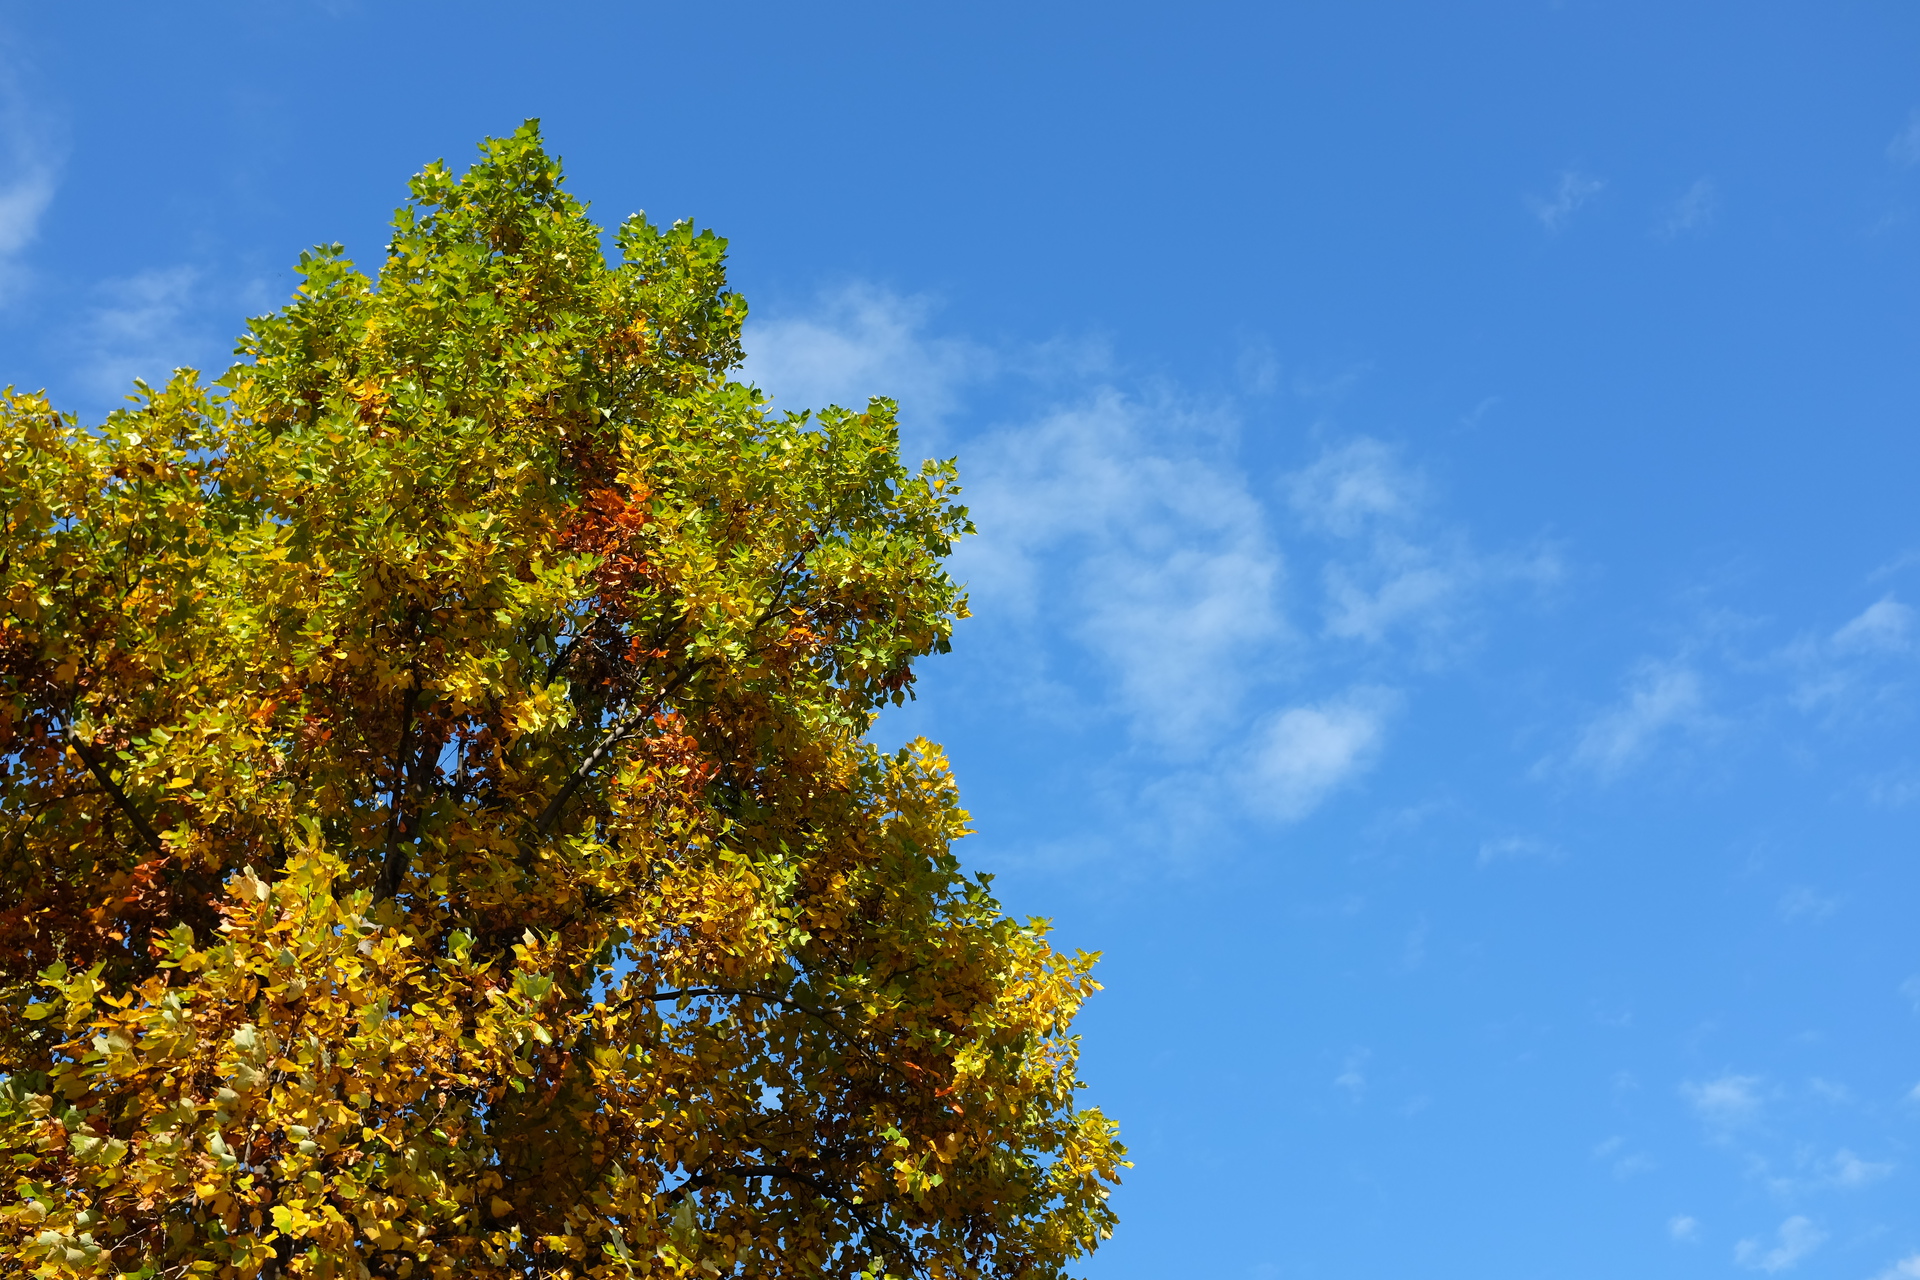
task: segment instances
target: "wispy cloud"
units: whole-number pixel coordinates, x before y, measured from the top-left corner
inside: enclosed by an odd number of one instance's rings
[[[1351,1100],[1357,1101],[1364,1095],[1367,1085],[1364,1069],[1371,1055],[1369,1050],[1356,1047],[1349,1052],[1343,1062],[1341,1072],[1333,1079],[1334,1086],[1346,1092]]]
[[[1248,692],[1279,675],[1289,635],[1276,595],[1285,568],[1265,516],[1231,457],[1231,421],[1172,401],[1145,401],[1108,387],[1019,428],[992,432],[971,442],[967,451],[968,500],[982,534],[963,546],[955,561],[984,614],[1068,631],[1111,673],[1115,706],[1131,724],[1135,739],[1180,759],[1216,746],[1241,719]]]
[[[1461,624],[1476,594],[1513,582],[1536,587],[1556,582],[1562,570],[1551,550],[1495,556],[1478,555],[1459,532],[1437,524],[1428,516],[1429,486],[1421,472],[1404,464],[1396,449],[1365,436],[1326,448],[1312,463],[1287,477],[1284,486],[1291,510],[1307,531],[1326,537],[1332,543],[1321,573],[1325,597],[1325,631],[1328,636],[1379,646],[1397,632],[1412,632],[1430,647]]]
[[[1763,1240],[1743,1239],[1735,1246],[1735,1260],[1742,1266],[1771,1273],[1790,1270],[1814,1252],[1826,1238],[1826,1233],[1806,1217],[1796,1215],[1786,1219],[1777,1230],[1774,1244],[1770,1248]]]
[[[1558,861],[1564,856],[1562,850],[1550,843],[1527,837],[1511,836],[1483,841],[1479,847],[1476,861],[1479,866],[1484,867],[1503,862],[1537,861],[1546,862]]]
[[[1425,476],[1394,447],[1366,436],[1328,441],[1276,485],[1256,480],[1240,450],[1242,404],[1123,375],[1097,347],[1063,341],[1000,349],[935,333],[930,303],[857,285],[823,298],[808,312],[755,320],[748,330],[748,375],[786,407],[862,402],[873,392],[896,394],[908,423],[941,417],[947,424],[907,440],[909,451],[935,436],[961,459],[965,498],[980,533],[959,546],[953,568],[971,593],[971,642],[1004,657],[996,683],[1023,711],[1081,729],[1106,721],[1121,727],[1113,747],[1162,778],[1137,790],[1144,803],[1177,807],[1172,791],[1206,795],[1206,805],[1279,822],[1299,821],[1363,775],[1382,757],[1400,700],[1395,660],[1431,664],[1467,642],[1480,605],[1510,583],[1536,587],[1559,573],[1551,552],[1485,555],[1438,515]],[[1038,405],[991,424],[978,421],[981,402]]]
[[[1915,645],[1915,614],[1912,608],[1888,594],[1826,636],[1804,635],[1785,648],[1784,661],[1796,674],[1790,701],[1800,710],[1819,713],[1831,722],[1860,715],[1893,701],[1903,686]]]
[[[1860,1191],[1889,1179],[1898,1169],[1893,1160],[1866,1158],[1843,1146],[1829,1155],[1820,1155],[1807,1143],[1797,1142],[1784,1172],[1773,1172],[1778,1165],[1756,1152],[1745,1152],[1749,1174],[1783,1200],[1792,1201],[1816,1193]],[[1845,1097],[1845,1090],[1821,1081],[1813,1081],[1814,1092],[1837,1094],[1839,1098],[1829,1096],[1827,1100],[1833,1102]],[[1730,1131],[1723,1130],[1716,1138],[1731,1137]]]
[[[1643,661],[1630,677],[1623,700],[1592,718],[1579,733],[1571,761],[1606,782],[1620,776],[1646,758],[1659,741],[1677,732],[1700,731],[1710,726],[1700,676],[1692,667],[1680,662]]]
[[[1332,636],[1378,643],[1398,626],[1443,618],[1460,593],[1472,567],[1436,547],[1408,536],[1405,531],[1423,503],[1423,478],[1400,465],[1394,451],[1379,441],[1362,438],[1324,452],[1316,461],[1288,479],[1291,507],[1309,529],[1335,536],[1353,547],[1331,558],[1322,571],[1327,600],[1326,630]]]
[[[1865,793],[1874,804],[1888,808],[1900,808],[1920,798],[1920,771],[1906,765],[1885,771],[1868,781]]]
[[[1594,1159],[1607,1162],[1615,1179],[1625,1180],[1656,1168],[1656,1162],[1647,1153],[1628,1150],[1626,1140],[1619,1136],[1614,1136],[1596,1145],[1593,1151]]]
[[[1813,1095],[1830,1104],[1837,1105],[1850,1105],[1853,1100],[1852,1091],[1843,1083],[1832,1081],[1816,1076],[1808,1079],[1808,1089]]]
[[[55,169],[39,148],[37,139],[22,125],[9,121],[0,131],[7,144],[6,175],[0,182],[0,255],[11,256],[26,247],[37,235],[41,218],[51,202],[55,189]]]
[[[1403,466],[1392,447],[1373,439],[1361,438],[1323,451],[1313,463],[1288,477],[1286,487],[1292,506],[1309,528],[1347,537],[1362,535],[1382,521],[1401,522],[1413,516],[1423,501],[1425,485],[1423,478]]]
[[[1539,780],[1577,775],[1608,785],[1655,764],[1681,764],[1704,758],[1708,748],[1729,761],[1769,735],[1808,764],[1887,727],[1905,727],[1920,708],[1920,613],[1894,593],[1857,601],[1853,612],[1831,616],[1820,625],[1766,638],[1767,620],[1727,609],[1701,608],[1667,657],[1642,656],[1627,668],[1617,697],[1574,719],[1561,745],[1544,753],[1532,770]],[[1845,792],[1879,806],[1897,808],[1920,798],[1920,766],[1891,751],[1850,767]],[[1802,889],[1782,899],[1781,910],[1789,919],[1820,920],[1837,904]]]
[[[1043,408],[1012,423],[970,431],[960,447],[965,497],[980,534],[961,543],[953,568],[970,589],[976,639],[1008,655],[1003,687],[1017,688],[1027,712],[1050,705],[1079,720],[1112,716],[1128,729],[1120,740],[1175,770],[1200,770],[1211,786],[1239,784],[1254,810],[1284,820],[1297,819],[1371,757],[1380,743],[1378,704],[1359,697],[1300,707],[1264,725],[1260,720],[1295,674],[1297,653],[1278,595],[1286,572],[1270,517],[1237,457],[1238,421],[1231,409],[1161,389],[1125,390],[1086,348],[1064,343],[1006,352],[928,333],[928,304],[857,286],[829,298],[813,313],[763,322],[749,332],[749,374],[785,404],[862,403],[869,392],[893,390],[906,416],[953,413],[990,380],[1016,378],[1039,393]]]
[[[1872,1161],[1861,1158],[1848,1149],[1843,1148],[1821,1164],[1820,1175],[1826,1185],[1842,1189],[1856,1189],[1868,1186],[1891,1176],[1896,1166],[1891,1161]]]
[[[1702,1227],[1696,1218],[1685,1214],[1672,1217],[1668,1223],[1668,1231],[1671,1238],[1682,1243],[1693,1243],[1699,1240]]]
[[[1836,650],[1843,653],[1856,652],[1902,653],[1911,649],[1914,626],[1914,610],[1889,596],[1877,601],[1836,631],[1830,640]]]
[[[1444,562],[1433,548],[1397,538],[1383,538],[1374,546],[1371,560],[1359,564],[1335,562],[1323,571],[1329,606],[1326,626],[1330,636],[1379,643],[1398,625],[1443,620],[1465,586],[1460,565]]]
[[[744,337],[747,378],[776,395],[776,407],[783,410],[818,409],[833,404],[862,408],[870,396],[887,396],[900,401],[903,418],[915,423],[936,423],[954,411],[966,386],[991,376],[1000,360],[992,351],[976,343],[926,332],[937,306],[929,298],[900,296],[863,284],[853,284],[825,295],[806,313],[750,320]]]
[[[1916,1253],[1894,1263],[1880,1273],[1874,1280],[1913,1280],[1920,1277],[1920,1253]]]
[[[1671,239],[1704,229],[1711,224],[1718,210],[1719,198],[1717,186],[1711,178],[1701,177],[1667,208],[1657,230],[1662,239]]]
[[[1829,919],[1842,904],[1839,897],[1823,895],[1806,886],[1795,886],[1784,893],[1779,902],[1779,910],[1782,918],[1790,922],[1817,922]]]
[[[48,122],[31,108],[15,77],[4,66],[0,66],[0,305],[5,303],[18,288],[21,277],[17,258],[37,237],[43,218],[56,192],[59,169],[58,148]]]
[[[1892,162],[1903,167],[1920,164],[1920,107],[1910,112],[1905,124],[1887,145],[1886,152]]]
[[[1763,1104],[1760,1088],[1763,1082],[1759,1077],[1729,1073],[1701,1083],[1686,1082],[1681,1087],[1681,1093],[1704,1122],[1713,1128],[1724,1130],[1746,1125],[1758,1118]]]
[[[99,288],[100,304],[92,309],[80,333],[80,366],[88,391],[111,402],[131,392],[135,377],[153,384],[162,383],[175,366],[192,363],[206,353],[207,342],[192,330],[195,298],[201,275],[190,266],[145,271],[127,278],[110,281]]]
[[[1530,209],[1549,232],[1556,232],[1562,229],[1576,212],[1604,189],[1605,181],[1576,170],[1567,170],[1562,172],[1552,195],[1546,198],[1532,197],[1528,202]]]
[[[1335,701],[1315,705],[1291,707],[1267,719],[1251,736],[1246,764],[1247,792],[1254,806],[1284,820],[1301,818],[1371,765],[1383,742],[1385,720],[1395,702],[1394,694],[1381,688],[1360,688]]]

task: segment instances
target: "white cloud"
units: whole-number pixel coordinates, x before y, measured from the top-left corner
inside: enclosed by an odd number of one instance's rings
[[[1913,1280],[1920,1277],[1920,1253],[1916,1253],[1896,1262],[1880,1273],[1874,1280]]]
[[[1483,867],[1504,861],[1556,861],[1563,855],[1556,846],[1531,838],[1515,836],[1483,841],[1478,849],[1477,864]]]
[[[1920,774],[1908,767],[1902,767],[1884,773],[1867,784],[1867,796],[1873,803],[1889,808],[1901,808],[1920,797]]]
[[[1348,1093],[1349,1097],[1357,1102],[1364,1093],[1367,1085],[1364,1068],[1370,1056],[1370,1051],[1363,1048],[1356,1048],[1350,1051],[1343,1063],[1341,1072],[1333,1081],[1334,1086]]]
[[[1335,638],[1379,645],[1398,629],[1421,632],[1429,641],[1457,625],[1474,592],[1505,582],[1522,581],[1540,585],[1558,578],[1559,564],[1551,554],[1490,558],[1474,555],[1460,534],[1432,527],[1425,514],[1428,486],[1423,476],[1402,464],[1395,450],[1379,441],[1363,437],[1325,450],[1314,462],[1285,479],[1290,507],[1306,529],[1333,539],[1335,545],[1321,573],[1326,595],[1326,634]]]
[[[1763,1081],[1758,1077],[1730,1073],[1700,1084],[1688,1082],[1681,1085],[1681,1092],[1704,1122],[1716,1128],[1733,1128],[1747,1123],[1758,1117],[1763,1100],[1759,1090]]]
[[[824,296],[809,314],[749,320],[743,340],[748,353],[744,376],[774,396],[777,410],[820,409],[831,403],[861,409],[873,395],[899,400],[903,421],[921,424],[937,422],[955,409],[963,387],[991,375],[997,362],[992,352],[961,339],[929,336],[924,331],[935,307],[926,298],[905,298],[858,283]]]
[[[1908,549],[1898,553],[1868,573],[1866,581],[1881,581],[1908,568],[1920,563],[1920,549]]]
[[[1459,425],[1469,429],[1477,428],[1485,417],[1502,403],[1506,397],[1495,395],[1489,395],[1477,402],[1473,409],[1459,418]]]
[[[1901,692],[1900,664],[1913,649],[1915,610],[1889,595],[1872,604],[1827,636],[1802,635],[1782,652],[1783,659],[1799,673],[1790,699],[1802,711],[1825,711],[1830,720],[1886,704]]]
[[[1844,1189],[1855,1189],[1867,1186],[1884,1179],[1894,1172],[1895,1166],[1892,1162],[1866,1161],[1844,1147],[1821,1165],[1821,1176],[1828,1185]]]
[[[191,364],[208,353],[209,344],[197,333],[192,314],[200,275],[191,267],[149,270],[102,286],[103,304],[94,308],[84,328],[81,366],[89,391],[118,404],[119,397],[132,393],[135,377],[159,386],[177,365]]]
[[[1404,520],[1414,515],[1423,499],[1425,486],[1422,477],[1400,466],[1395,450],[1379,441],[1364,437],[1324,451],[1316,461],[1289,477],[1286,488],[1293,508],[1309,526],[1341,536],[1356,536],[1380,520]]]
[[[1690,232],[1703,229],[1711,223],[1719,205],[1717,186],[1709,177],[1696,180],[1670,207],[1658,231],[1663,238],[1671,239]]]
[[[1582,731],[1573,753],[1573,761],[1606,781],[1621,774],[1647,756],[1659,738],[1675,730],[1700,730],[1708,724],[1699,676],[1690,667],[1675,663],[1644,662],[1630,679],[1624,701],[1597,716]]]
[[[1249,744],[1246,793],[1255,807],[1285,821],[1302,818],[1334,791],[1364,771],[1378,754],[1384,735],[1384,722],[1394,700],[1389,691],[1363,687],[1334,702],[1289,708],[1269,718],[1255,731]]]
[[[1534,214],[1548,231],[1555,232],[1561,229],[1575,212],[1606,186],[1602,180],[1573,170],[1567,170],[1562,173],[1553,195],[1549,199],[1531,198],[1528,203]]]
[[[1281,687],[1299,683],[1302,652],[1278,600],[1286,569],[1265,506],[1249,488],[1232,412],[1168,392],[1132,393],[1113,384],[1097,355],[1063,342],[1005,352],[928,334],[928,305],[859,286],[826,299],[818,311],[750,326],[747,374],[789,406],[864,399],[870,391],[890,392],[902,400],[903,423],[960,410],[966,397],[996,381],[1018,379],[1053,402],[1030,418],[970,434],[958,445],[966,501],[979,532],[958,546],[952,572],[967,585],[973,612],[969,640],[1004,661],[997,684],[1029,713],[1083,725],[1111,715],[1128,730],[1119,739],[1168,772],[1138,793],[1157,806],[1181,808],[1177,795],[1237,788],[1230,800],[1280,820],[1302,816],[1365,763],[1377,749],[1383,703],[1355,695],[1260,719]]]
[[[1402,967],[1409,972],[1417,971],[1424,966],[1428,956],[1428,940],[1430,928],[1423,915],[1409,931],[1402,945]]]
[[[1656,1168],[1658,1163],[1650,1156],[1644,1153],[1631,1153],[1614,1162],[1611,1171],[1615,1178],[1623,1181]]]
[[[1780,899],[1779,908],[1782,917],[1788,921],[1821,921],[1831,917],[1841,904],[1841,898],[1822,895],[1805,886],[1797,886],[1785,892]]]
[[[1906,997],[1916,1014],[1920,1014],[1920,974],[1910,976],[1901,984],[1900,989],[1901,994]],[[1916,1086],[1916,1094],[1920,1096],[1920,1086]]]
[[[1188,759],[1230,738],[1244,722],[1243,706],[1250,690],[1278,675],[1289,636],[1276,596],[1284,567],[1260,507],[1230,456],[1231,422],[1168,402],[1147,403],[1105,387],[1025,428],[994,433],[969,445],[962,466],[967,500],[981,534],[961,546],[954,564],[976,598],[975,610],[1067,630],[1099,658],[1113,678],[1113,696],[1139,741]]]
[[[1886,149],[1889,159],[1898,165],[1911,166],[1920,162],[1920,107],[1911,111],[1904,126],[1889,143]]]
[[[4,66],[0,68],[0,303],[4,303],[17,286],[19,270],[15,260],[38,235],[42,219],[54,198],[58,176],[57,150],[45,121],[35,115]]]
[[[1700,1235],[1700,1225],[1697,1219],[1689,1215],[1676,1215],[1668,1221],[1668,1231],[1671,1238],[1677,1241],[1691,1243],[1697,1241]]]
[[[1596,1145],[1592,1153],[1594,1159],[1610,1162],[1611,1171],[1616,1179],[1624,1180],[1656,1168],[1656,1162],[1644,1152],[1625,1151],[1626,1140],[1619,1136],[1614,1136]]]
[[[1858,652],[1901,653],[1910,648],[1914,610],[1889,596],[1873,604],[1833,633],[1830,643],[1841,653]]]
[[[1736,1244],[1735,1259],[1742,1266],[1771,1273],[1790,1270],[1816,1250],[1827,1235],[1808,1218],[1796,1215],[1785,1220],[1777,1230],[1777,1242],[1771,1249],[1759,1240],[1745,1239]]]
[[[1402,467],[1394,451],[1379,441],[1363,438],[1324,451],[1316,461],[1288,478],[1286,486],[1291,507],[1307,529],[1362,544],[1357,554],[1342,547],[1322,570],[1327,600],[1326,631],[1333,637],[1379,643],[1394,626],[1442,615],[1462,588],[1463,565],[1448,562],[1437,550],[1404,534],[1423,504],[1425,484],[1421,476]]]
[[[1336,563],[1328,566],[1324,576],[1329,603],[1328,632],[1335,637],[1379,643],[1397,624],[1441,616],[1460,593],[1464,585],[1457,567],[1439,563],[1431,549],[1396,539],[1380,539],[1372,564],[1357,565]]]
[[[1826,1080],[1820,1077],[1811,1077],[1808,1081],[1808,1088],[1814,1095],[1831,1104],[1838,1105],[1846,1105],[1851,1103],[1853,1099],[1852,1092],[1845,1084]]]
[[[0,255],[14,255],[27,246],[37,235],[40,219],[51,202],[55,189],[55,169],[15,141],[6,179],[0,180]]]
[[[788,407],[864,401],[874,391],[901,399],[909,453],[930,418],[948,418],[939,452],[960,454],[964,499],[980,532],[957,547],[952,570],[967,586],[974,615],[967,642],[998,659],[997,688],[1029,714],[1085,727],[1109,716],[1125,729],[1114,741],[1163,774],[1136,793],[1151,806],[1188,809],[1181,830],[1235,807],[1274,821],[1297,821],[1366,771],[1381,754],[1396,701],[1380,650],[1410,635],[1428,664],[1436,637],[1456,637],[1494,586],[1549,581],[1559,570],[1551,555],[1483,556],[1432,515],[1425,478],[1392,447],[1366,437],[1334,443],[1281,482],[1278,503],[1254,485],[1241,455],[1236,405],[1123,384],[1098,350],[1062,342],[993,349],[932,332],[929,303],[858,285],[824,298],[813,311],[750,322],[746,374]],[[1296,536],[1318,621],[1298,627],[1282,605],[1290,579],[1280,537]],[[985,429],[969,429],[967,408],[1017,385],[1044,407]],[[1271,391],[1279,379],[1271,368],[1256,380]]]

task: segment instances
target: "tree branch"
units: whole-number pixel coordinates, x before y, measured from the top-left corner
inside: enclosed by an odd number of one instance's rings
[[[631,732],[634,726],[655,712],[669,698],[689,681],[705,663],[705,658],[692,661],[648,703],[630,708],[620,716],[566,781],[536,819],[535,828],[537,835],[545,837],[567,802],[612,749]],[[793,573],[803,564],[806,552],[802,550],[783,567],[768,607],[749,627],[749,632],[757,631],[778,613]]]
[[[649,702],[635,705],[618,717],[608,731],[570,775],[536,820],[535,828],[538,835],[546,835],[568,801],[612,749],[631,732],[634,726],[655,712],[665,701],[686,684],[704,663],[704,658],[690,663]]]
[[[887,1073],[901,1080],[910,1088],[921,1088],[924,1082],[913,1078],[882,1049],[862,1037],[857,1029],[848,1027],[838,1016],[849,1011],[845,1008],[825,1008],[809,1005],[791,998],[751,989],[720,986],[708,986],[635,994],[617,1002],[613,1008],[626,1008],[636,1003],[674,1000],[681,997],[718,996],[760,1000],[802,1013],[820,1022],[831,1033],[842,1038],[847,1047],[877,1071]],[[591,1027],[582,1029],[580,1044],[591,1032]]]
[[[713,1185],[717,1179],[729,1177],[765,1177],[782,1179],[805,1186],[844,1209],[860,1226],[864,1236],[878,1239],[893,1256],[891,1261],[904,1267],[909,1275],[920,1274],[921,1270],[911,1251],[889,1230],[874,1220],[863,1205],[854,1201],[824,1179],[782,1165],[741,1165],[695,1174],[660,1198],[667,1204],[675,1204],[686,1195],[700,1187]]]
[[[398,839],[402,822],[402,814],[411,772],[411,748],[418,691],[417,673],[410,673],[410,682],[403,702],[401,735],[397,754],[384,858],[375,891],[375,902],[390,899],[396,893],[399,879],[403,873],[406,860],[401,852]]]
[[[106,792],[111,796],[152,851],[166,857],[166,851],[157,832],[137,810],[122,788],[114,781],[103,760],[94,752],[92,746],[69,731],[68,742]]]
[[[714,995],[754,999],[777,1004],[831,1023],[828,1011],[807,1005],[790,998],[749,989],[711,986],[638,994],[621,1003],[668,1001],[684,997],[694,997]]]
[[[584,639],[593,626],[602,616],[600,611],[596,611],[584,620],[575,633],[564,645],[556,645],[556,653],[545,671],[545,682],[551,684],[561,669],[570,659],[574,651]]]

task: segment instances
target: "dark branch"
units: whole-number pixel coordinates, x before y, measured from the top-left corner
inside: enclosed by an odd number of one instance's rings
[[[778,581],[772,594],[771,601],[767,609],[755,622],[750,630],[757,630],[776,615],[780,611],[785,594],[793,574],[804,564],[806,550],[798,553],[783,567]]]
[[[115,782],[101,757],[95,753],[91,745],[70,733],[68,742],[106,792],[111,796],[152,851],[165,857],[166,851],[157,832],[137,810],[122,788]]]
[[[71,800],[105,793],[101,788],[84,788],[57,795],[48,796],[20,806],[20,812],[37,818],[39,814],[50,808]]]
[[[411,748],[418,691],[417,677],[411,677],[403,703],[401,735],[395,764],[384,860],[375,892],[375,901],[388,900],[395,894],[406,860],[399,843],[408,781],[411,770]]]
[[[791,998],[753,989],[721,986],[706,986],[636,994],[617,1002],[616,1007],[624,1008],[637,1003],[674,1000],[684,997],[719,996],[756,1000],[777,1005],[806,1015],[820,1022],[833,1034],[842,1038],[850,1049],[876,1069],[902,1080],[910,1087],[918,1087],[922,1082],[912,1078],[882,1050],[878,1050],[855,1029],[848,1027],[837,1015],[848,1012],[848,1008],[826,1008],[810,1005]],[[582,1029],[582,1039],[590,1034],[590,1030]]]
[[[561,670],[571,658],[576,648],[585,640],[588,633],[601,618],[601,614],[597,611],[587,618],[577,629],[574,635],[563,644],[556,646],[556,652],[545,671],[545,682],[551,684]]]
[[[542,836],[546,835],[568,801],[618,743],[628,736],[637,725],[657,711],[664,702],[686,684],[704,663],[704,658],[690,663],[649,702],[635,705],[620,715],[587,756],[573,771],[536,820],[536,833]]]
[[[647,703],[634,706],[617,718],[586,758],[573,771],[535,821],[536,834],[544,837],[573,795],[611,751],[630,734],[634,727],[649,717],[693,677],[706,661],[703,657],[689,663]],[[803,565],[806,552],[802,551],[794,556],[782,569],[766,610],[749,626],[749,632],[757,631],[779,613],[793,574]]]
[[[853,1200],[824,1179],[779,1165],[737,1165],[696,1174],[661,1197],[664,1203],[671,1206],[694,1190],[714,1184],[718,1179],[732,1177],[748,1178],[761,1177],[777,1178],[804,1186],[844,1209],[860,1226],[864,1236],[879,1240],[892,1256],[891,1261],[905,1268],[909,1274],[919,1274],[921,1269],[910,1250],[889,1230],[874,1220],[863,1205]]]
[[[682,997],[723,996],[754,999],[783,1006],[831,1023],[828,1012],[789,998],[750,989],[711,986],[638,994],[628,998],[628,1003],[641,1002],[658,1002],[678,999]]]

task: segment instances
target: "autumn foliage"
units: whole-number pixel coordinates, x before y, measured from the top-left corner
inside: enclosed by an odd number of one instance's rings
[[[0,1273],[52,1276],[1058,1277],[1112,1228],[1106,1195],[1123,1161],[1110,1121],[1079,1104],[1071,1016],[1092,989],[1090,956],[1055,952],[1041,923],[1011,921],[952,852],[967,823],[941,752],[924,741],[885,755],[865,740],[878,709],[908,695],[915,659],[944,650],[965,602],[942,562],[967,525],[950,462],[902,468],[892,403],[778,415],[736,369],[745,304],[725,287],[723,240],[685,224],[623,223],[614,262],[529,124],[457,178],[442,164],[416,176],[376,280],[330,249],[303,257],[298,295],[244,335],[240,362],[210,386],[188,369],[94,427],[9,390],[0,404],[0,992]]]

